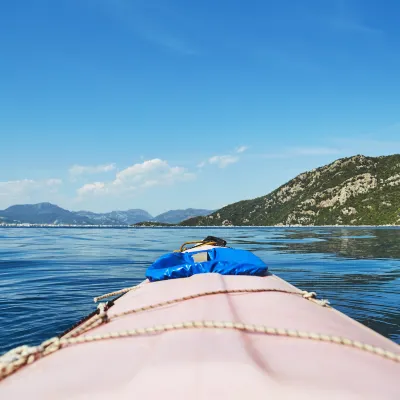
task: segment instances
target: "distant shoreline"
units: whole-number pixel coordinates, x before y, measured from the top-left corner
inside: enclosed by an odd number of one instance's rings
[[[389,227],[400,228],[400,225],[393,225],[389,224],[381,225],[270,225],[252,226],[248,225],[244,226],[190,226],[173,225],[169,226],[140,226],[118,225],[88,225],[44,224],[0,224],[0,228],[67,228],[74,229],[72,228],[80,229],[84,228],[91,229],[161,229],[230,229],[275,228],[281,229],[294,228],[391,228]]]

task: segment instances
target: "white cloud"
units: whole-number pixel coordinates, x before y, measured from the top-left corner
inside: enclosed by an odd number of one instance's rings
[[[95,183],[91,183],[83,185],[81,188],[79,188],[77,192],[78,192],[79,196],[83,196],[88,193],[99,194],[105,191],[105,183],[101,182],[93,182]]]
[[[6,207],[12,204],[46,201],[54,197],[58,190],[58,188],[62,183],[61,179],[51,178],[53,179],[40,180],[24,179],[20,180],[6,181],[0,182],[0,208]]]
[[[236,153],[240,154],[241,153],[246,152],[244,151],[248,150],[248,146],[241,146],[237,148],[236,149]]]
[[[116,166],[115,163],[111,163],[107,164],[94,166],[91,166],[73,165],[69,170],[70,175],[75,177],[77,176],[91,174],[95,174],[109,172],[115,170]]]
[[[77,192],[79,197],[83,197],[87,195],[103,195],[108,194],[112,195],[129,194],[147,189],[154,186],[169,185],[179,182],[191,180],[195,178],[195,174],[188,172],[185,168],[179,167],[172,167],[166,161],[159,159],[153,159],[138,163],[133,165],[117,173],[114,180],[107,182],[96,182],[83,185]]]
[[[222,155],[218,156],[214,156],[212,157],[207,161],[211,164],[215,164],[220,168],[224,168],[231,164],[235,163],[239,161],[239,157],[234,156],[230,155]]]
[[[221,155],[217,155],[213,156],[206,160],[199,163],[197,166],[200,169],[206,166],[207,164],[216,165],[220,168],[225,168],[229,165],[236,163],[241,159],[238,155],[243,153],[248,150],[249,147],[244,145],[238,147],[233,151],[229,154]]]
[[[148,160],[141,163],[135,164],[121,171],[116,174],[116,178],[113,184],[119,184],[124,182],[133,181],[138,181],[142,180],[145,176],[150,174],[154,171],[168,170],[170,168],[167,162],[160,159],[151,159],[153,160]]]

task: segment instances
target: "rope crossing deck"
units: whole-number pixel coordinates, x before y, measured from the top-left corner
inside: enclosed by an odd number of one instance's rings
[[[112,315],[108,315],[109,303],[100,303],[98,307],[100,312],[60,338],[56,337],[45,341],[38,346],[21,346],[9,351],[0,357],[0,381],[12,374],[22,367],[68,346],[104,340],[110,340],[156,334],[185,329],[222,329],[242,331],[249,333],[312,340],[346,346],[376,355],[395,362],[400,362],[400,355],[375,346],[338,336],[281,328],[269,327],[265,325],[249,324],[230,321],[210,321],[202,320],[160,325],[94,335],[82,335],[85,333],[103,324],[124,316],[153,309],[204,296],[227,294],[270,292],[286,293],[293,295],[299,295],[308,300],[325,307],[330,303],[326,300],[317,300],[315,292],[299,291],[290,291],[278,289],[223,289],[225,290],[208,291],[161,302],[133,309]],[[95,298],[95,301],[120,294],[139,289],[144,283],[107,294]]]

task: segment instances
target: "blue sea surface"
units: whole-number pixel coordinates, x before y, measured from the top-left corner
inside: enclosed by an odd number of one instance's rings
[[[125,287],[135,285],[144,279],[146,268],[158,257],[179,247],[184,241],[201,239],[208,235],[223,237],[230,246],[253,251],[269,265],[270,271],[302,289],[317,292],[320,298],[329,299],[334,307],[400,344],[400,228],[174,228],[128,228],[124,229],[70,228],[0,228],[0,353],[21,344],[37,344],[46,339],[58,334],[95,309],[93,297]]]

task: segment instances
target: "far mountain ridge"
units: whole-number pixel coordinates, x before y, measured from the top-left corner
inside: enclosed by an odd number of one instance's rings
[[[193,216],[207,215],[211,213],[211,210],[196,209],[178,210],[172,210],[155,217],[143,209],[131,209],[124,211],[113,211],[106,213],[97,213],[89,211],[70,211],[48,202],[33,204],[21,204],[11,206],[4,210],[0,211],[0,223],[23,223],[38,224],[71,225],[133,225],[137,223],[147,221],[163,222],[168,223],[167,219],[174,221],[171,223],[178,223]],[[158,221],[157,218],[163,219]]]
[[[24,204],[11,206],[0,212],[0,222],[3,218],[7,222],[20,223],[43,224],[66,224],[89,225],[91,224],[90,219],[85,216],[81,216],[75,213],[62,208],[56,205],[45,202],[47,203],[29,204]]]
[[[113,211],[106,213],[96,213],[88,211],[79,211],[75,213],[78,215],[83,216],[88,218],[96,224],[103,225],[129,225],[134,224],[138,222],[146,221],[154,217],[146,211],[141,209],[131,209],[124,211]]]
[[[156,222],[170,224],[175,224],[187,219],[199,216],[205,216],[211,214],[214,210],[198,209],[190,208],[186,209],[171,210],[161,214],[150,220],[153,222]]]
[[[197,217],[181,222],[180,226],[258,226],[281,225],[285,226],[302,225],[400,225],[400,153],[391,156],[369,157],[361,155],[339,159],[327,165],[300,174],[296,177],[265,196],[253,199],[236,202],[220,209],[208,216]]]

